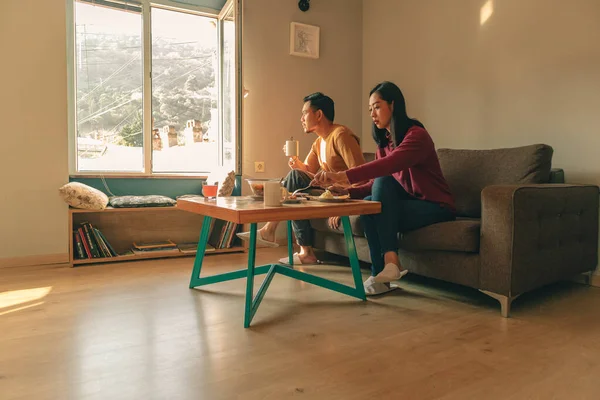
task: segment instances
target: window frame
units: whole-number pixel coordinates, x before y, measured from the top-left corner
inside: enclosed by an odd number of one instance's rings
[[[220,10],[167,0],[107,0],[111,3],[141,7],[142,25],[143,91],[143,150],[144,172],[82,171],[77,170],[76,88],[75,25],[75,0],[68,0],[67,5],[67,50],[68,130],[69,176],[75,178],[98,178],[102,177],[121,178],[166,178],[179,179],[194,178],[207,179],[207,172],[187,173],[160,173],[152,172],[152,73],[151,8],[158,8],[206,17],[214,18],[217,24],[218,50],[218,70],[216,74],[216,84],[218,88],[218,113],[219,117],[218,142],[219,154],[218,163],[215,167],[219,169],[223,167],[223,96],[222,77],[224,64],[223,19],[231,10],[234,14],[235,28],[235,98],[235,130],[235,157],[233,169],[237,176],[241,174],[242,148],[242,103],[243,97],[242,64],[242,0],[228,0]]]

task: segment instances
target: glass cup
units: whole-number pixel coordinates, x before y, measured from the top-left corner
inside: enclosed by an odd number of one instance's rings
[[[218,185],[203,185],[202,190],[202,194],[208,199],[215,199],[217,195],[218,191]]]

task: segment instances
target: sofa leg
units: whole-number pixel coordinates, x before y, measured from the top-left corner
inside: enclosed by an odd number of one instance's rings
[[[513,299],[514,301],[519,295],[511,297],[502,295],[488,291],[479,289],[481,292],[499,301],[501,308],[501,314],[504,318],[508,318],[510,314],[510,310]]]
[[[588,286],[590,286],[592,283],[592,279],[594,271],[591,271],[583,274],[584,278],[584,283]]]

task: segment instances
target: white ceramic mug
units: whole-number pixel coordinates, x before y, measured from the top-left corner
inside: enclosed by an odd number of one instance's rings
[[[267,181],[264,185],[264,205],[270,207],[274,207],[281,206],[283,201],[287,198],[288,192],[286,188],[282,187],[279,181]]]
[[[285,152],[286,156],[290,157],[299,155],[299,142],[295,140],[287,140],[286,143],[285,148]]]

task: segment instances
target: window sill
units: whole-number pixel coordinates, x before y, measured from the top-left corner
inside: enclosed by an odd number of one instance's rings
[[[189,174],[182,173],[176,174],[154,174],[150,175],[138,174],[107,173],[106,173],[78,173],[74,174],[70,174],[69,177],[72,178],[95,178],[102,179],[100,178],[111,179],[195,179],[206,180],[209,176],[205,174],[203,175],[191,173]]]

